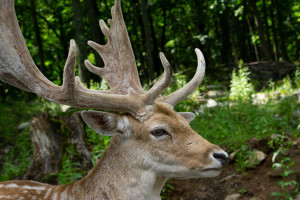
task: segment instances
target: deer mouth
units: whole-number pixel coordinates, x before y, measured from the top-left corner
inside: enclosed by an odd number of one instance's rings
[[[219,168],[207,168],[201,171],[220,171],[224,168],[221,167]]]

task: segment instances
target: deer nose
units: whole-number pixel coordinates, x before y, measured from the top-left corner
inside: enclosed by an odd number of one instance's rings
[[[228,154],[224,152],[225,153],[221,152],[217,152],[219,153],[213,153],[213,157],[220,162],[221,162],[222,166],[224,167],[228,165],[229,163],[229,159]]]

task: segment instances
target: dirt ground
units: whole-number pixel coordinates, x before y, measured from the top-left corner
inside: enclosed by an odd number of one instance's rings
[[[262,162],[259,166],[254,169],[248,169],[245,174],[238,173],[233,162],[226,168],[222,171],[221,175],[215,178],[194,179],[186,180],[171,180],[167,183],[174,186],[174,190],[171,190],[166,199],[170,200],[224,200],[229,194],[238,193],[242,195],[239,199],[246,200],[256,197],[255,199],[268,200],[275,200],[275,197],[271,197],[271,193],[275,192],[279,192],[283,193],[277,183],[282,180],[283,177],[271,175],[272,171],[272,160],[273,152],[265,149],[267,156],[266,160]],[[292,146],[288,155],[286,156],[291,158],[295,161],[295,165],[293,169],[296,172],[287,177],[287,181],[300,181],[300,147],[298,144]],[[287,188],[290,191],[296,191],[295,185]]]

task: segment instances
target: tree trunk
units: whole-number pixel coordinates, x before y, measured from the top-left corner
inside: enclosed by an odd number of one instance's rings
[[[273,51],[272,52],[271,37],[270,31],[269,28],[270,30],[268,23],[268,12],[266,4],[266,2],[267,1],[263,0],[263,5],[262,3],[263,8],[264,18],[264,29],[266,33],[267,42],[268,46],[269,47],[272,54],[273,59],[274,58]]]
[[[280,42],[280,49],[282,52],[283,59],[286,61],[289,61],[289,56],[288,58],[286,47],[283,29],[284,29],[282,21],[283,21],[281,13],[281,9],[279,8],[278,1],[276,0],[272,1],[275,3],[276,11],[277,15],[278,27]]]
[[[234,17],[231,12],[230,8],[228,8],[228,5],[227,7],[225,3],[226,8],[225,9],[225,16],[227,21],[229,34],[231,43],[231,48],[233,52],[234,56],[234,62],[237,66],[239,63],[239,58],[235,44],[235,42],[233,26],[231,23],[233,20],[234,22]]]
[[[154,63],[154,73],[155,71],[158,76],[159,76],[161,71],[162,71],[162,67],[159,66],[161,66],[159,58],[159,52],[158,47],[157,40],[154,27],[153,25],[153,21],[151,13],[151,11],[147,13],[149,13],[150,24],[151,34],[151,35],[153,43],[153,49],[154,57],[153,55]]]
[[[31,138],[34,150],[33,161],[30,167],[22,179],[38,180],[42,180],[47,175],[55,175],[58,171],[61,153],[60,155],[60,147],[59,135],[55,131],[53,126],[49,122],[49,118],[48,114],[43,114],[33,118],[30,130],[31,132]]]
[[[273,60],[272,57],[272,52],[267,43],[265,37],[265,33],[262,20],[261,21],[261,17],[256,5],[256,1],[254,0],[250,0],[250,2],[254,15],[255,19],[257,23],[258,31],[261,44],[261,47],[263,51],[265,58],[270,61]]]
[[[261,61],[260,60],[257,47],[256,42],[254,42],[254,45],[253,43],[256,58],[257,61]],[[250,35],[253,35],[254,34],[253,31],[250,20],[249,20],[247,16],[246,18],[248,26],[249,27]]]
[[[224,13],[219,15],[219,20],[221,31],[221,36],[222,34],[221,41],[222,42],[221,55],[222,63],[224,64],[229,63],[231,55],[230,54],[230,40],[228,39],[229,33],[228,23],[226,19],[226,15]]]
[[[163,21],[162,34],[161,39],[162,37],[161,42],[161,49],[163,53],[165,51],[166,37],[166,23],[167,13],[167,9],[165,5],[164,5],[162,9],[163,9]]]
[[[61,161],[61,157],[66,147],[71,146],[69,145],[75,146],[76,151],[80,157],[80,162],[81,168],[87,170],[92,167],[91,157],[93,157],[87,147],[88,146],[85,137],[85,125],[80,116],[80,113],[75,113],[64,117],[60,117],[54,120],[50,120],[50,116],[47,114],[42,114],[33,118],[30,130],[31,132],[31,138],[33,145],[34,151],[33,160],[31,165],[26,173],[22,179],[27,179],[41,181],[47,178],[48,179],[55,176],[59,169]],[[66,134],[68,138],[64,137],[65,131],[69,132]],[[61,127],[65,127],[63,129],[64,131],[61,131]]]
[[[271,28],[272,28],[273,38],[273,46],[275,54],[275,60],[278,61],[278,59],[280,56],[278,49],[278,43],[277,34],[275,22],[274,13],[274,0],[271,0],[271,10],[270,15],[272,23]]]
[[[87,59],[88,52],[87,51],[87,47],[85,35],[84,36],[85,31],[83,21],[84,15],[83,17],[81,2],[80,4],[80,0],[72,0],[73,17],[75,32],[74,32],[77,45],[78,57],[78,69],[80,78],[82,82],[87,84],[89,86],[90,84],[91,74],[88,70],[84,65],[84,60]]]
[[[152,39],[150,35],[151,33],[151,31],[149,27],[149,16],[147,8],[147,0],[143,0],[141,1],[142,19],[144,30],[145,39],[146,53],[146,58],[148,67],[148,71],[150,80],[153,80],[154,76],[154,64],[152,52]]]
[[[82,159],[81,165],[84,169],[88,169],[92,167],[92,163],[91,161],[92,155],[90,151],[88,150],[87,145],[87,141],[85,135],[85,124],[81,118],[81,116],[79,112],[77,112],[72,115],[66,116],[63,120],[69,128],[71,132],[70,143],[70,145],[76,146],[76,150]]]
[[[40,61],[40,69],[43,74],[45,74],[46,71],[45,64],[44,54],[42,41],[41,34],[38,22],[36,10],[36,5],[35,0],[31,0],[30,2],[31,10],[31,14],[33,19],[34,29],[36,37],[36,39],[38,47],[38,53]]]
[[[94,0],[87,0],[86,2],[87,10],[87,14],[89,21],[91,37],[92,38],[90,39],[99,44],[104,44],[105,42],[103,34],[101,34],[100,30],[98,16],[99,18],[99,12],[97,4],[98,3]],[[95,53],[95,55],[96,65],[99,67],[104,67],[104,63],[102,59],[98,53]]]

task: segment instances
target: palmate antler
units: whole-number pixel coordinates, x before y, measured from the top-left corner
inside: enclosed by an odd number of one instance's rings
[[[205,69],[205,62],[202,53],[197,48],[198,65],[197,72],[191,81],[181,89],[165,97],[160,96],[163,91],[172,83],[172,68],[163,53],[159,53],[164,69],[163,77],[148,91],[144,91],[141,86],[134,56],[131,45],[121,11],[120,0],[116,0],[111,12],[112,14],[112,19],[108,21],[110,28],[108,28],[103,20],[100,20],[100,26],[102,31],[109,41],[106,45],[100,45],[90,41],[87,43],[100,54],[103,59],[105,64],[105,68],[99,68],[92,65],[89,61],[84,61],[87,67],[91,72],[100,76],[106,80],[110,86],[110,90],[102,91],[91,90],[86,88],[75,75],[76,51],[76,43],[71,39],[69,54],[65,65],[62,86],[57,86],[50,81],[39,71],[31,57],[18,24],[14,8],[14,0],[0,1],[0,80],[26,91],[36,93],[42,97],[54,102],[80,108],[91,108],[112,111],[121,111],[129,113],[137,118],[146,114],[146,107],[155,103],[154,101],[165,102],[173,106],[193,92],[201,82],[203,78]]]

